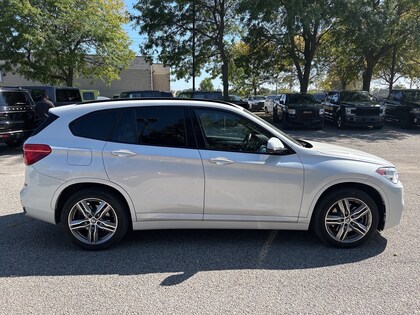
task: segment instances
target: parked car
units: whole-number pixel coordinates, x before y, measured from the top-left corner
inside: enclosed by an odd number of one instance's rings
[[[284,129],[287,129],[293,126],[307,127],[312,128],[322,129],[324,124],[324,111],[320,103],[319,104],[311,94],[301,93],[287,93],[280,96],[279,104],[275,104],[273,112],[273,122],[282,121]]]
[[[369,239],[375,231],[391,228],[400,222],[403,206],[403,188],[395,168],[391,163],[373,155],[343,147],[292,138],[258,117],[235,105],[221,102],[180,99],[161,99],[157,100],[125,100],[97,102],[51,109],[49,119],[24,143],[25,183],[20,194],[24,211],[28,216],[62,226],[66,234],[78,245],[87,249],[101,249],[114,245],[123,238],[128,229],[279,229],[302,230],[313,229],[322,240],[338,247],[353,247]]]
[[[4,141],[4,143],[10,147],[19,147],[30,135],[38,125],[38,118],[35,109],[35,104],[27,90],[16,88],[12,88],[0,87],[0,141]]]
[[[100,94],[99,90],[80,90],[81,98],[82,98],[82,102],[93,101],[93,100],[97,100],[100,95]]]
[[[229,94],[229,102],[240,106],[246,109],[249,109],[249,106],[248,101],[246,101],[242,99],[238,96],[233,94]]]
[[[385,106],[381,105],[379,102],[375,101],[369,93],[365,91],[330,91],[323,105],[325,112],[325,120],[329,121],[335,124],[337,128],[342,129],[348,126],[371,126],[376,129],[380,129],[383,127],[385,118]]]
[[[273,113],[273,110],[275,106],[279,104],[280,99],[280,95],[267,95],[264,102],[264,112],[268,114]]]
[[[45,90],[49,98],[49,99],[56,107],[59,106],[78,103],[82,102],[80,91],[78,88],[70,87],[43,86],[22,86],[22,88],[27,90],[31,95],[32,99],[36,102],[40,101]]]
[[[143,98],[152,98],[169,97],[173,97],[172,93],[170,92],[166,92],[154,90],[142,90],[140,91],[125,91],[120,93],[119,98],[122,99]]]
[[[387,107],[385,111],[387,120],[399,122],[398,123],[401,128],[409,128],[415,126],[420,126],[420,89],[403,89],[399,90],[392,90],[388,97],[383,104]]]
[[[318,93],[314,93],[312,94],[316,100],[316,101],[320,102],[320,103],[325,101],[327,94],[322,92]]]
[[[252,111],[262,111],[264,108],[264,103],[266,96],[256,95],[255,96],[251,96],[248,98],[249,110]]]
[[[224,99],[223,95],[221,91],[188,91],[186,92],[181,92],[178,96],[178,98],[199,99],[206,100],[216,100],[223,101]],[[246,109],[248,109],[248,102],[243,101],[239,96],[235,95],[229,95],[228,98],[230,103],[232,103],[240,106]]]

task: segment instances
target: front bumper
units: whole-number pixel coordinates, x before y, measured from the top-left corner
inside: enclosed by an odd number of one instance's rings
[[[346,115],[345,120],[346,125],[361,126],[383,126],[385,121],[385,116],[347,116]]]

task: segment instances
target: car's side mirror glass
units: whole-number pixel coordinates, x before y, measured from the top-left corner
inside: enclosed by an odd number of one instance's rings
[[[273,137],[269,139],[267,143],[267,153],[283,153],[287,150],[284,145],[278,138]]]

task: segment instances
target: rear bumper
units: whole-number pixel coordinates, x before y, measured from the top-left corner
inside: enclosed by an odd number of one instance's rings
[[[39,173],[29,166],[27,166],[25,170],[25,184],[20,193],[20,198],[24,213],[30,217],[44,221],[49,223],[56,224],[55,219],[55,211],[51,205],[51,198],[54,194],[56,190],[63,182],[63,181],[46,176]]]
[[[21,140],[25,140],[30,137],[30,136],[33,132],[36,129],[32,129],[28,130],[22,130],[4,131],[0,131],[0,140],[8,141]]]

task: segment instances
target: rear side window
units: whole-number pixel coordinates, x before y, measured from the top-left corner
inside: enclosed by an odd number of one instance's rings
[[[70,123],[70,129],[73,134],[80,137],[106,141],[111,134],[115,119],[118,115],[119,110],[102,110],[90,113],[83,116]]]
[[[2,93],[4,101],[6,106],[26,105],[31,105],[32,103],[31,99],[28,93],[26,92],[12,91],[14,92],[4,92]]]
[[[186,125],[185,110],[182,108],[166,107],[140,107],[136,108],[128,108],[123,111],[114,129],[111,139],[114,142],[143,145],[174,147],[187,147],[187,145],[194,145],[194,141],[191,137],[187,140],[188,134],[186,131]]]
[[[136,118],[137,140],[137,144],[176,147],[187,147],[185,112],[183,108],[153,107],[136,108]]]

